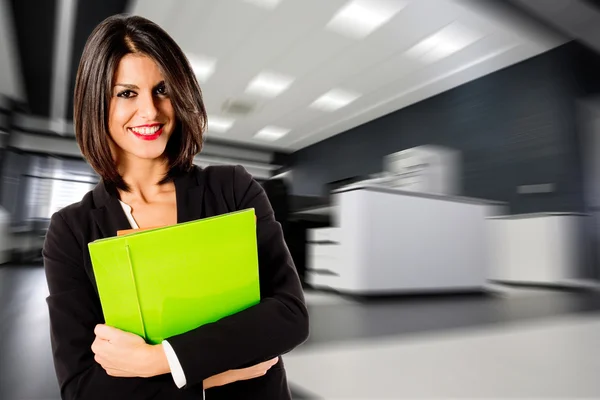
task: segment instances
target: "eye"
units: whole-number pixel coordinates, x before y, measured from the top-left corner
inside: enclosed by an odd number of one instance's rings
[[[162,84],[156,88],[155,91],[158,95],[165,95],[167,94],[167,90],[165,85],[163,84]]]
[[[130,98],[135,96],[136,95],[135,92],[134,92],[130,90],[126,90],[119,92],[117,95],[117,97],[126,98]]]

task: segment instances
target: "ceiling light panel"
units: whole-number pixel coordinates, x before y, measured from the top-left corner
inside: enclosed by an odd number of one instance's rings
[[[288,89],[295,79],[289,76],[268,71],[260,74],[251,81],[246,89],[246,93],[247,93],[264,97],[273,98],[279,95],[283,92]]]
[[[406,2],[399,0],[354,0],[349,2],[338,11],[325,27],[330,30],[353,39],[360,39],[364,38],[382,26],[395,16],[400,10],[406,6]]]
[[[282,138],[290,132],[290,129],[288,129],[272,126],[267,126],[256,133],[254,137],[257,139],[267,141],[275,141]]]
[[[257,6],[266,9],[271,10],[277,7],[281,1],[282,0],[243,0],[244,2],[256,5]]]
[[[229,130],[234,124],[234,120],[229,118],[219,117],[213,116],[209,116],[207,122],[209,132],[210,131],[216,132],[223,133]]]
[[[453,22],[410,48],[406,53],[410,57],[426,63],[432,63],[442,59],[463,49],[472,44],[483,37],[482,34],[466,27],[458,22]]]
[[[310,108],[317,109],[330,112],[337,110],[346,106],[354,101],[361,96],[357,93],[348,91],[340,89],[333,89],[317,99],[309,106]]]
[[[210,57],[198,55],[188,54],[187,56],[190,63],[198,81],[201,83],[205,83],[213,74],[215,70],[216,66],[216,59]]]

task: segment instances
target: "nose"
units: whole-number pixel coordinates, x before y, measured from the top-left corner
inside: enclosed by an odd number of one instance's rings
[[[155,120],[158,116],[159,111],[157,106],[155,97],[151,95],[138,95],[138,112],[141,116],[147,120],[151,121]]]

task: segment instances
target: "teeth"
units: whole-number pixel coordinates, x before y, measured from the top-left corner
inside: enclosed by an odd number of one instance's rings
[[[148,127],[142,127],[130,128],[132,131],[138,134],[147,135],[151,135],[155,133],[159,130],[161,126],[159,125],[154,125],[156,126]]]

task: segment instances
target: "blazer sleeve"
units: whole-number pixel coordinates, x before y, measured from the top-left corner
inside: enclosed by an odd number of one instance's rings
[[[63,217],[57,212],[51,219],[43,249],[44,266],[49,290],[47,302],[49,308],[51,343],[54,362],[62,399],[75,399],[98,400],[107,398],[116,399],[133,399],[150,398],[166,388],[167,379],[117,378],[109,376],[101,366],[95,362],[91,346],[95,338],[94,327],[104,321],[98,299],[92,284],[83,267],[83,249]]]
[[[308,314],[300,281],[284,239],[280,224],[275,220],[273,211],[265,193],[260,185],[240,165],[230,169],[233,175],[233,194],[238,210],[254,208],[257,216],[257,235],[261,299],[260,303],[241,312],[168,339],[178,356],[186,376],[188,386],[199,384],[206,378],[224,371],[245,366],[278,356],[290,351],[305,341],[309,333],[309,323]]]

